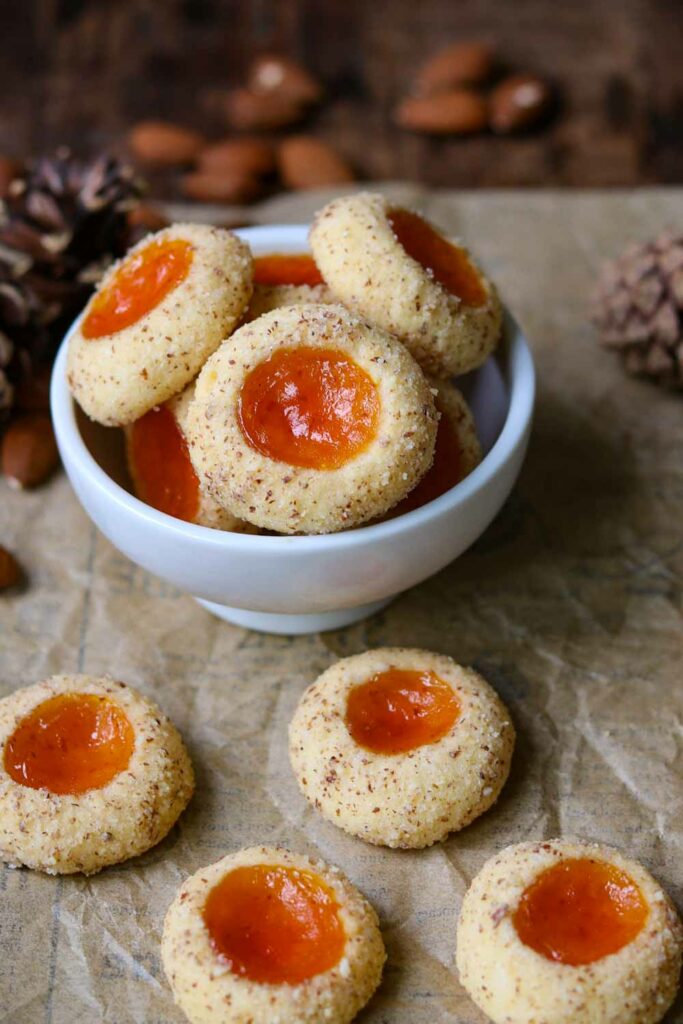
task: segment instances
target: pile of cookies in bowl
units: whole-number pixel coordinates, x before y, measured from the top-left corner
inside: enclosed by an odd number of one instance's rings
[[[502,310],[495,288],[464,247],[448,239],[423,218],[372,193],[336,199],[318,213],[310,233],[310,254],[267,253],[254,259],[247,244],[231,232],[208,226],[176,224],[144,240],[107,274],[69,339],[67,366],[68,384],[81,409],[96,423],[124,428],[130,472],[137,496],[155,508],[186,521],[225,531],[285,534],[329,534],[400,515],[433,500],[465,478],[482,458],[470,408],[451,378],[483,365],[501,336]]]

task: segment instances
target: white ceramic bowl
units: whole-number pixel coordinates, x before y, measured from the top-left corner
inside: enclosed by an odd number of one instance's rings
[[[116,547],[138,565],[194,596],[209,611],[235,624],[271,633],[298,634],[342,627],[380,610],[396,595],[434,574],[466,550],[482,533],[503,505],[519,472],[526,451],[534,402],[535,376],[531,353],[516,324],[507,316],[503,345],[484,366],[460,382],[472,406],[486,458],[467,478],[445,494],[419,509],[379,524],[323,536],[258,536],[221,532],[181,521],[147,506],[130,493],[122,453],[122,432],[93,425],[75,407],[66,380],[67,333],[56,360],[51,387],[51,406],[60,454],[73,487],[89,517]],[[238,232],[257,253],[307,251],[307,226],[255,227]]]

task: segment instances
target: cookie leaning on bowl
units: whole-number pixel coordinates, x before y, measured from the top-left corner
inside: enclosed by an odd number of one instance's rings
[[[440,378],[464,373],[481,365],[497,345],[501,334],[502,309],[495,287],[477,266],[464,245],[447,238],[415,212],[394,205],[383,195],[364,193],[335,199],[317,213],[309,235],[314,258],[332,292],[349,308],[401,339],[427,373]]]
[[[197,380],[195,398],[190,407],[187,428],[191,457],[201,481],[215,500],[233,514],[263,528],[283,533],[326,533],[358,525],[386,512],[412,489],[432,463],[438,418],[429,384],[409,353],[396,339],[362,321],[341,306],[313,304],[274,310],[235,332],[206,363]]]
[[[67,370],[69,385],[76,400],[90,418],[108,426],[120,426],[133,422],[155,406],[170,399],[190,383],[208,357],[240,321],[252,294],[252,259],[249,247],[229,231],[202,225],[176,224],[144,239],[108,271],[74,331],[69,344]]]

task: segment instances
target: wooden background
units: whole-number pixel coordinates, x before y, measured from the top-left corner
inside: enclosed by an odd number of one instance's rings
[[[676,0],[440,0],[46,0],[2,3],[0,129],[0,152],[23,157],[65,142],[86,153],[117,143],[132,122],[143,117],[163,117],[200,127],[218,139],[226,131],[211,112],[211,92],[238,82],[251,54],[270,47],[301,59],[327,82],[330,100],[304,127],[332,141],[352,160],[363,178],[410,178],[434,185],[473,187],[521,185],[627,185],[683,181],[683,4]],[[394,128],[389,113],[421,60],[447,41],[474,36],[495,40],[505,62],[516,69],[536,71],[555,79],[563,98],[562,112],[548,131],[523,138],[424,139]]]

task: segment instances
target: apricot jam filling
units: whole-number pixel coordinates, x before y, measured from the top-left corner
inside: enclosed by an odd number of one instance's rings
[[[243,383],[239,397],[238,414],[241,430],[248,443],[265,456],[294,466],[324,470],[336,469],[364,451],[375,437],[378,427],[380,400],[376,386],[368,374],[352,359],[341,351],[311,347],[281,348],[250,372]]]
[[[523,893],[513,918],[514,926],[521,941],[548,959],[570,965],[585,965],[617,952],[636,938],[643,927],[649,913],[648,906],[639,888],[629,875],[614,865],[588,858],[576,858],[563,861],[543,871]]]
[[[434,460],[430,468],[417,485],[392,511],[392,517],[406,513],[427,504],[448,491],[463,479],[463,466],[462,451],[458,435],[450,418],[446,416],[437,401],[437,408],[441,413],[435,443]]]
[[[95,339],[118,332],[134,324],[151,311],[176,287],[186,279],[193,260],[193,246],[182,238],[151,241],[145,248],[126,259],[115,275],[109,285],[97,294],[82,325],[82,334],[87,339]]]
[[[484,305],[487,300],[487,294],[480,275],[463,250],[452,244],[440,234],[426,221],[414,212],[400,208],[395,208],[389,212],[389,222],[396,237],[405,252],[431,274],[438,283],[468,306],[477,307]]]
[[[65,693],[45,700],[22,720],[5,744],[4,765],[6,771],[15,782],[34,789],[46,789],[55,795],[74,795],[104,787],[128,766],[135,744],[134,730],[126,714],[115,702],[104,696],[78,693]]]
[[[199,482],[191,461],[186,441],[171,410],[165,405],[148,412],[133,424],[131,430],[129,455],[137,495],[142,501],[163,512],[189,522],[195,521],[199,508]]]
[[[333,968],[342,959],[346,938],[339,916],[339,906],[332,891],[320,877],[311,872],[285,866],[259,864],[237,868],[229,873],[210,891],[203,910],[203,918],[214,950],[229,966],[233,973],[256,982],[293,985]]]
[[[432,671],[406,670],[393,667],[375,675],[365,682],[352,688],[348,694],[345,721],[351,736],[361,746],[378,754],[399,754],[437,741],[449,732],[459,717],[461,711],[460,704],[452,688]]]
[[[324,283],[322,276],[311,254],[279,254],[275,253],[257,257],[254,261],[254,283],[262,285],[301,285],[316,286]]]

